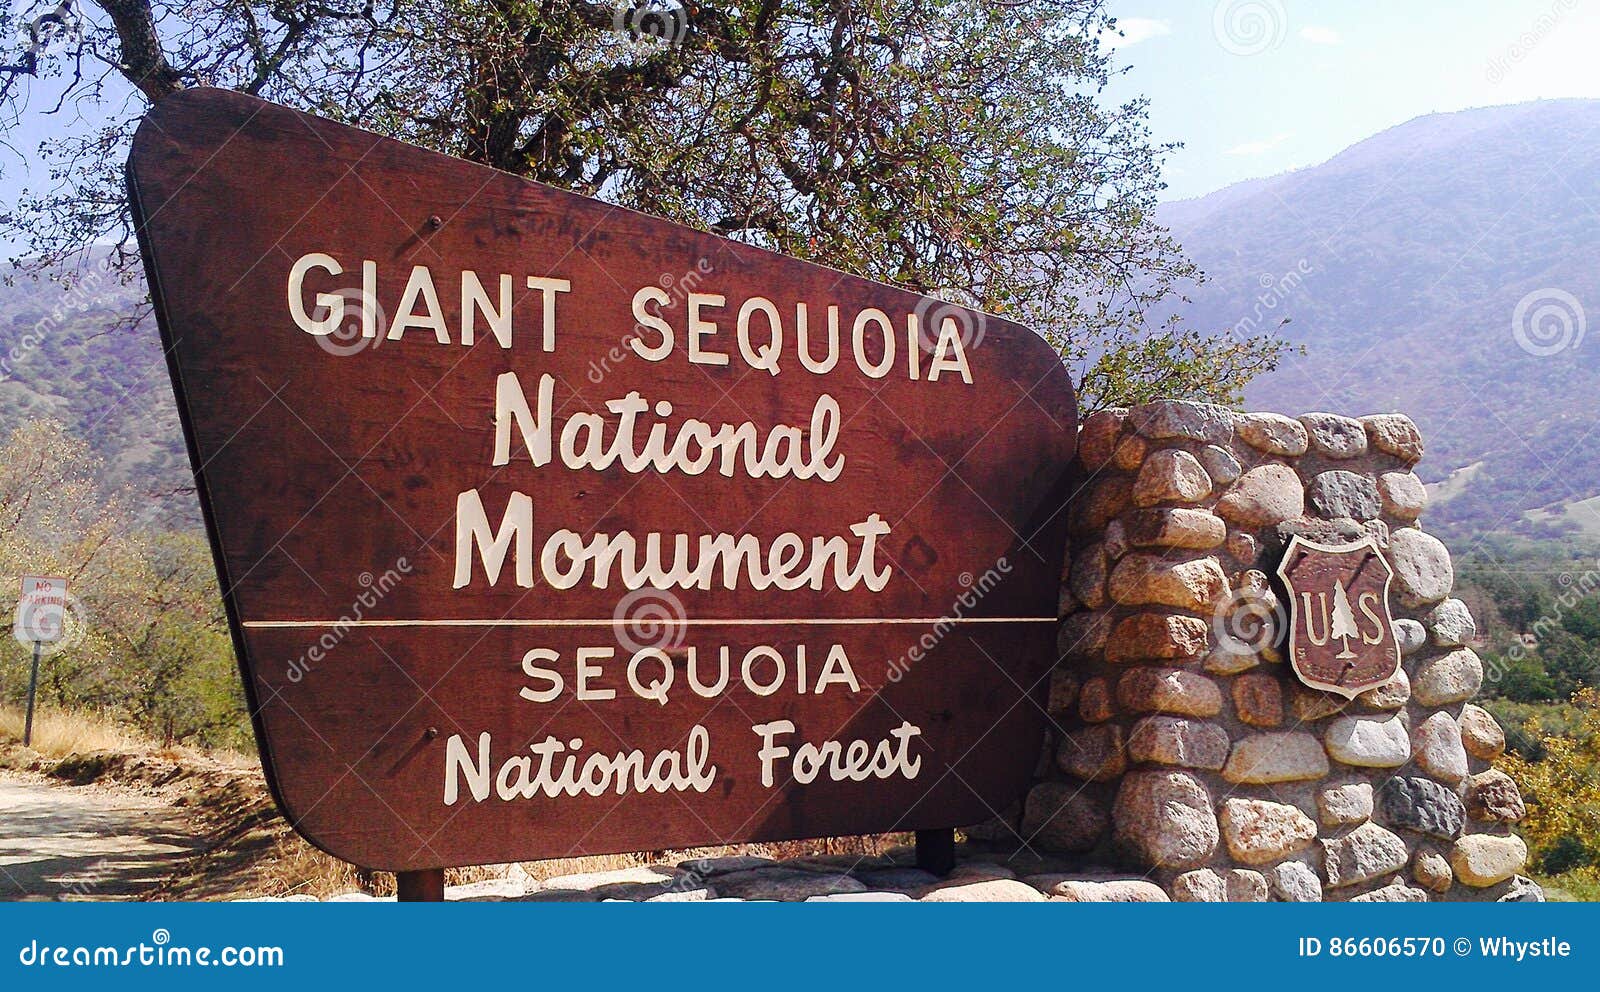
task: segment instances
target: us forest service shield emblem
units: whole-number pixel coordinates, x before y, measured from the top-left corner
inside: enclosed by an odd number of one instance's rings
[[[1287,548],[1277,571],[1287,590],[1289,606],[1289,651],[1292,668],[1305,685],[1350,697],[1390,681],[1399,669],[1400,653],[1388,604],[1388,591],[1394,573],[1373,539],[1342,545],[1322,545],[1295,535]]]

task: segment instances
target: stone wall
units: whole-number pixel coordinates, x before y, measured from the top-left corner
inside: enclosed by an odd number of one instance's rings
[[[1242,414],[1200,404],[1164,401],[1086,417],[1080,439],[1081,482],[1071,512],[1071,543],[1061,599],[1060,661],[1048,693],[1051,727],[1037,785],[1010,818],[971,830],[973,838],[1017,843],[1087,870],[1131,871],[1147,876],[1179,900],[1396,900],[1538,898],[1538,888],[1520,876],[1527,850],[1510,826],[1525,813],[1517,785],[1489,765],[1504,750],[1504,734],[1489,714],[1469,702],[1484,681],[1472,617],[1452,590],[1450,554],[1419,522],[1427,496],[1412,468],[1423,453],[1422,437],[1408,417]],[[1294,534],[1333,544],[1374,536],[1395,573],[1390,599],[1404,662],[1396,680],[1350,700],[1304,687],[1283,658],[1281,607],[1268,578]]]

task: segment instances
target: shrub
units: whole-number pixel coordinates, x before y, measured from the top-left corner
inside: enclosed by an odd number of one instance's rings
[[[1537,739],[1541,757],[1534,761],[1510,750],[1496,764],[1521,785],[1528,810],[1520,829],[1529,846],[1532,863],[1545,873],[1567,875],[1575,882],[1600,885],[1600,707],[1600,691],[1585,688],[1574,695],[1562,728],[1553,732],[1536,717],[1530,717],[1522,727],[1526,736]]]

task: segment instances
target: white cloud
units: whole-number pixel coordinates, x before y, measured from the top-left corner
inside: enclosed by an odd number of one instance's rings
[[[1292,133],[1286,133],[1277,134],[1265,139],[1245,143],[1226,149],[1223,154],[1231,156],[1254,156],[1263,154],[1280,145],[1292,137]]]
[[[1123,17],[1117,19],[1117,28],[1123,37],[1108,38],[1110,47],[1117,48],[1126,47],[1155,37],[1172,34],[1172,26],[1170,20],[1136,17]]]
[[[1337,45],[1341,43],[1342,39],[1338,31],[1329,27],[1317,25],[1308,25],[1298,30],[1298,35],[1301,39],[1313,44],[1324,45]]]

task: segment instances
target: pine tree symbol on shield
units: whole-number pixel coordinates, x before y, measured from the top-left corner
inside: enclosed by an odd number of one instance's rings
[[[1355,619],[1344,583],[1336,580],[1334,588],[1334,601],[1331,616],[1329,638],[1342,640],[1343,650],[1335,657],[1342,660],[1352,659],[1356,657],[1349,644],[1350,638],[1360,636],[1355,624]]]
[[[1394,573],[1374,538],[1338,545],[1320,544],[1297,535],[1292,538],[1277,569],[1287,593],[1289,608],[1289,652],[1292,669],[1305,685],[1350,697],[1392,680],[1399,667],[1400,656],[1389,605],[1389,589]]]

